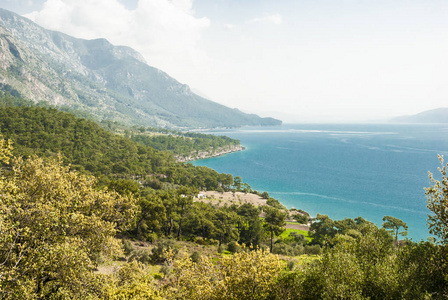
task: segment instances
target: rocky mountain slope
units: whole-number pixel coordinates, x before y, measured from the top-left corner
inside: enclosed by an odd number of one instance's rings
[[[281,121],[271,118],[263,118],[234,109],[229,108],[201,97],[192,92],[188,86],[180,83],[162,71],[148,65],[140,54],[128,47],[111,45],[106,39],[85,40],[75,38],[59,32],[47,30],[27,19],[4,9],[0,9],[0,88],[35,102],[45,101],[53,105],[64,107],[88,113],[98,120],[108,119],[130,125],[138,125],[164,127],[234,127],[246,125],[279,125]]]

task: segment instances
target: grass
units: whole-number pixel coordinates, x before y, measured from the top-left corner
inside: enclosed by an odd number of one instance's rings
[[[297,229],[293,229],[289,228],[285,230],[279,237],[286,240],[289,239],[289,234],[292,232],[296,232],[305,236],[305,240],[306,238],[309,242],[310,241],[313,239],[309,236],[309,232],[304,230]]]
[[[297,260],[297,265],[303,265],[308,264],[316,260],[320,260],[321,259],[321,255],[310,255],[305,254],[301,255],[294,258]]]

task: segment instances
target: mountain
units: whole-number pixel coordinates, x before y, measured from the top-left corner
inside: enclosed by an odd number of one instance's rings
[[[27,19],[4,9],[0,9],[0,89],[8,91],[13,94],[36,102],[45,101],[52,105],[88,113],[98,120],[108,119],[130,125],[138,125],[162,127],[233,127],[248,125],[279,125],[281,121],[271,118],[263,118],[218,104],[193,93],[187,85],[180,83],[162,71],[148,65],[140,54],[129,47],[115,46],[104,39],[87,40],[75,38],[59,32],[47,30]]]
[[[419,113],[414,115],[397,117],[391,120],[391,122],[406,123],[448,123],[448,108],[439,108],[431,110],[430,110]]]

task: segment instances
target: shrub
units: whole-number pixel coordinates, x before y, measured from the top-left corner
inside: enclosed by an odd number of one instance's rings
[[[291,272],[293,270],[295,263],[294,261],[288,261],[287,263],[287,267]]]
[[[305,236],[303,234],[299,234],[296,232],[290,232],[289,234],[289,238],[293,241],[297,243],[301,243],[305,242]]]
[[[175,250],[175,246],[173,241],[171,240],[162,240],[157,242],[157,246],[152,249],[151,252],[152,252],[150,256],[151,258],[152,263],[156,264],[161,263],[165,261],[164,253],[162,253],[170,248]]]
[[[200,253],[197,251],[196,251],[192,253],[190,257],[193,262],[198,263],[201,257]]]
[[[237,242],[233,241],[232,241],[227,244],[227,250],[232,253],[235,253],[240,252],[241,249]]]
[[[151,262],[152,261],[150,252],[146,250],[140,249],[138,250],[134,250],[131,254],[129,261],[138,261],[145,264],[150,264]]]
[[[134,250],[134,249],[131,242],[128,240],[123,240],[123,246],[125,255],[130,255]]]
[[[312,255],[317,255],[321,253],[322,249],[319,245],[308,245],[304,247],[304,250],[305,254]]]
[[[308,219],[310,218],[306,215],[302,214],[297,214],[292,217],[299,223],[302,224],[308,224]]]

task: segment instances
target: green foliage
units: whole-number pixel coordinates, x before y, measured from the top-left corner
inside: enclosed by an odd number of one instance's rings
[[[293,231],[289,233],[288,238],[297,243],[297,242],[301,242],[304,243],[305,241],[305,236],[302,234],[298,234],[298,232],[294,231]]]
[[[448,247],[438,245],[428,242],[420,242],[418,243],[407,243],[406,246],[401,248],[397,258],[397,262],[398,272],[400,275],[399,279],[400,291],[404,299],[419,299],[426,295],[428,299],[430,295],[435,299],[441,299],[448,294]]]
[[[27,157],[34,155],[45,157],[51,157],[59,153],[63,156],[64,162],[71,165],[71,169],[112,177],[139,177],[147,180],[147,185],[160,189],[164,187],[163,181],[170,184],[190,186],[199,189],[215,190],[219,187],[229,190],[234,181],[231,174],[220,174],[208,167],[196,167],[191,164],[176,164],[172,155],[134,142],[124,137],[112,133],[103,129],[92,121],[77,118],[73,115],[50,108],[32,107],[22,106],[24,107],[0,107],[0,130],[6,138],[14,140],[15,144],[15,153]],[[102,183],[117,191],[136,194],[138,189],[134,181],[115,180],[105,179]]]
[[[304,248],[303,253],[310,255],[318,255],[322,253],[322,248],[318,245],[305,245]]]
[[[144,264],[148,264],[152,262],[153,260],[151,253],[147,250],[143,249],[139,249],[137,250],[133,250],[129,258],[129,261],[137,261]]]
[[[431,185],[429,188],[425,188],[428,209],[433,213],[428,217],[429,232],[439,237],[442,243],[448,244],[448,215],[447,211],[448,207],[448,178],[447,174],[448,168],[448,164],[444,165],[443,156],[439,156],[439,160],[442,166],[438,168],[442,176],[441,180],[436,180],[432,174],[428,171]]]
[[[191,262],[198,263],[200,260],[201,256],[199,252],[197,251],[196,251],[192,253],[190,257],[190,259],[193,261]]]
[[[15,141],[15,152],[25,156],[38,155],[44,157],[53,156],[57,153],[61,153],[66,163],[71,164],[72,169],[85,170],[95,174],[128,174],[139,175],[148,174],[174,164],[174,159],[168,154],[132,142],[124,138],[101,129],[98,125],[91,121],[77,118],[70,114],[51,109],[36,107],[2,107],[0,111],[0,129],[4,136]]]
[[[359,217],[354,219],[332,220],[327,215],[317,215],[310,229],[315,245],[307,245],[301,231],[287,229],[273,244],[273,238],[284,229],[286,213],[269,206],[263,208],[266,215],[263,221],[260,217],[260,208],[248,204],[219,207],[192,200],[197,193],[196,187],[215,186],[246,188],[241,178],[190,165],[177,165],[162,155],[147,156],[161,159],[159,164],[150,163],[151,169],[165,172],[163,188],[154,191],[142,178],[141,184],[128,178],[101,177],[101,184],[93,177],[73,171],[62,163],[62,158],[51,151],[46,152],[35,143],[31,151],[51,157],[46,159],[29,156],[27,160],[13,159],[12,141],[0,139],[0,159],[3,165],[0,176],[0,294],[2,299],[130,299],[299,299],[443,299],[448,293],[448,248],[446,244],[446,166],[441,167],[442,181],[437,181],[430,175],[432,186],[427,189],[428,206],[434,213],[429,220],[430,230],[441,238],[442,244],[405,242],[398,244],[394,242],[401,228],[408,229],[404,222],[390,216],[384,217],[383,229]],[[221,255],[218,263],[202,253],[178,256],[173,240],[160,238],[150,253],[147,249],[135,249],[127,239],[122,243],[114,237],[118,234],[152,242],[162,235],[195,241],[202,245],[218,244],[218,252],[223,252],[225,244],[234,255]],[[291,261],[282,265],[274,254],[260,250],[257,246],[266,247],[263,243],[267,231],[271,237],[272,253],[293,256],[302,254],[319,255],[317,259],[294,267]],[[123,248],[130,260],[111,275],[101,275],[94,273],[95,266],[108,259],[122,256]],[[39,108],[22,107],[17,109],[31,120],[55,111]],[[163,264],[164,280],[156,284],[146,265],[152,263]],[[132,149],[138,146],[120,137],[114,141],[126,143]],[[39,122],[29,121],[30,128],[40,128]],[[135,167],[123,165],[127,170],[116,174],[126,174]],[[87,129],[90,125],[84,120],[79,122]],[[57,132],[57,127],[44,127],[48,130]],[[239,246],[237,242],[255,247]],[[94,134],[90,141],[100,138]],[[245,247],[255,251],[242,251]],[[10,128],[4,132],[15,132]]]
[[[241,249],[237,242],[233,241],[232,241],[227,244],[227,251],[231,252],[232,253],[236,253],[241,251]]]
[[[150,274],[144,265],[135,261],[133,261],[122,266],[117,273],[113,274],[113,275],[106,286],[106,292],[103,298],[108,300],[135,299],[162,300],[164,299],[156,289]]]
[[[224,136],[220,136],[190,132],[185,132],[169,130],[157,130],[153,128],[148,128],[151,132],[155,131],[158,132],[162,131],[164,134],[150,135],[141,134],[141,130],[137,133],[132,135],[131,139],[136,142],[153,148],[158,150],[167,151],[180,158],[187,159],[188,157],[195,158],[200,152],[213,154],[220,149],[230,149],[230,147],[240,145],[240,141]]]
[[[300,224],[308,224],[309,216],[302,214],[296,214],[292,217]]]
[[[116,179],[118,180],[111,179],[107,185],[108,188],[122,195],[132,196],[131,195],[138,197],[140,196],[140,189],[139,185],[136,181],[132,180],[122,179]]]
[[[286,210],[286,207],[282,204],[276,199],[272,198],[268,198],[266,202],[266,204],[273,207],[277,209],[281,209]]]
[[[239,244],[251,245],[255,247],[259,246],[264,239],[264,230],[262,222],[259,217],[260,209],[251,204],[246,203],[238,207],[233,206],[233,208],[239,217],[237,221],[237,225],[239,236]]]
[[[294,236],[299,236],[303,235],[306,240],[307,241],[311,241],[311,237],[309,236],[310,232],[308,231],[296,229],[287,228],[279,237],[283,239],[284,240],[291,240],[295,241]]]
[[[32,106],[34,102],[26,100],[21,97],[20,98],[20,93],[14,89],[9,85],[1,83],[0,84],[0,107],[24,106]]]
[[[265,217],[263,226],[270,234],[270,250],[272,253],[273,247],[273,240],[274,236],[278,236],[280,234],[285,230],[284,227],[286,225],[285,221],[286,217],[286,213],[278,209],[271,207],[266,206],[263,209],[265,213]]]
[[[130,255],[134,250],[134,249],[131,242],[128,240],[123,240],[122,243],[123,241],[124,254],[126,255]]]
[[[297,256],[303,254],[304,254],[304,246],[300,243],[292,243],[288,244],[283,241],[280,240],[273,244],[273,248],[271,252],[275,254],[279,254],[289,256]]]
[[[337,231],[334,227],[334,222],[327,215],[323,215],[317,214],[316,218],[313,221],[310,227],[311,237],[312,235],[313,240],[312,242],[320,245],[324,245],[324,243],[329,241],[336,235]]]
[[[233,185],[236,190],[239,191],[241,190],[243,182],[241,177],[239,176],[235,176],[237,177],[234,177],[233,181]]]
[[[136,212],[135,199],[122,196],[116,193],[96,189],[94,178],[71,172],[62,163],[60,159],[53,159],[45,162],[41,159],[33,157],[26,161],[18,159],[13,162],[12,167],[8,172],[2,171],[0,182],[2,189],[0,208],[0,286],[1,299],[16,298],[19,293],[23,293],[24,297],[35,298],[77,298],[86,297],[95,288],[96,280],[92,270],[101,261],[121,254],[121,242],[114,238],[116,232],[128,229],[132,222]],[[1,156],[8,156],[7,152]]]
[[[312,242],[314,244],[318,244],[322,246],[326,244],[330,246],[334,244],[333,238],[338,234],[346,234],[350,236],[355,237],[359,236],[362,229],[364,229],[366,224],[374,225],[372,223],[360,217],[354,219],[346,218],[342,220],[338,220],[334,221],[326,215],[317,214],[310,227],[310,234],[313,239]]]
[[[293,269],[295,265],[294,261],[287,261],[287,267],[290,271],[293,270]]]
[[[395,237],[395,241],[397,242],[398,240],[398,234],[405,236],[407,236],[407,231],[408,227],[406,223],[401,220],[391,216],[384,216],[383,219],[384,223],[383,223],[382,227],[391,232]],[[403,226],[404,231],[400,232],[399,231]]]
[[[269,193],[265,191],[265,192],[262,193],[261,196],[263,199],[269,199],[270,197],[269,198]]]
[[[275,280],[282,270],[282,265],[277,256],[257,249],[253,251],[245,251],[231,255],[222,257],[220,264],[214,264],[209,257],[202,257],[198,264],[194,262],[187,256],[183,256],[174,261],[172,277],[165,287],[168,299],[239,299],[243,300],[262,299],[267,299],[275,283]]]
[[[155,247],[150,251],[152,252],[150,256],[151,258],[152,263],[157,264],[163,263],[166,259],[164,252],[170,249],[175,249],[173,240],[166,239],[164,240],[159,240],[157,243],[156,247]],[[177,253],[177,250],[174,252]]]

